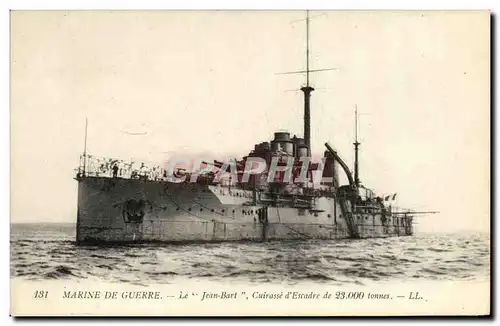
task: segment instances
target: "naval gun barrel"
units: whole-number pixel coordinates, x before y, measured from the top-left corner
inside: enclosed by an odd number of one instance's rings
[[[210,165],[220,169],[223,167],[224,167],[225,163],[217,160],[213,160],[215,161],[213,163],[205,161],[202,161],[202,164]],[[241,162],[236,161],[235,164],[237,168],[237,170],[241,170],[245,167],[244,166]],[[228,165],[226,168],[226,171],[228,171],[230,167]]]

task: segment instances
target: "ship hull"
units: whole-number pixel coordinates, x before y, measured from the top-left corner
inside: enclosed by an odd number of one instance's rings
[[[320,239],[330,240],[350,238],[351,233],[338,205],[333,198],[321,197],[315,198],[315,210],[289,207],[273,207],[257,204],[250,191],[195,183],[175,183],[144,180],[98,177],[86,177],[78,180],[78,199],[76,244],[124,243],[175,242],[180,243],[193,242],[297,240]],[[360,238],[385,237],[411,235],[413,231],[411,225],[404,225],[400,218],[391,217],[383,224],[381,214],[354,214],[355,227]]]

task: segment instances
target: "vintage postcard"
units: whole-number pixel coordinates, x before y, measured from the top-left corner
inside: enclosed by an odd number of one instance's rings
[[[41,11],[13,10],[10,15],[11,216],[10,241],[11,314],[15,316],[367,316],[490,315],[490,11]]]

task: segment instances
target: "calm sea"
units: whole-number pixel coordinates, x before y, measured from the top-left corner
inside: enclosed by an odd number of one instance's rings
[[[156,283],[172,284],[185,278],[248,283],[283,282],[291,284],[307,281],[325,282],[335,284],[356,284],[361,285],[376,282],[439,280],[488,281],[490,276],[490,264],[489,235],[481,233],[437,234],[418,234],[412,237],[400,237],[380,239],[326,241],[301,241],[254,243],[223,243],[172,245],[137,245],[106,247],[78,247],[74,245],[75,233],[75,224],[13,224],[11,228],[11,277],[26,280],[67,279],[96,280],[102,282],[126,282],[137,285],[150,285]]]

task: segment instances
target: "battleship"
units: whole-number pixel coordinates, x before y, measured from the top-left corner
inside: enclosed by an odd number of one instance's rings
[[[312,70],[309,66],[309,14],[307,14],[306,70],[297,72],[306,75],[306,83],[301,89],[303,96],[303,138],[285,131],[275,131],[273,139],[255,144],[254,149],[242,158],[225,162],[217,160],[200,162],[191,169],[171,167],[97,157],[86,152],[87,124],[85,130],[85,147],[78,166],[73,173],[78,185],[76,243],[80,245],[103,243],[188,242],[299,240],[317,239],[332,240],[336,239],[410,236],[414,234],[414,219],[416,215],[430,213],[398,208],[393,205],[396,194],[379,195],[361,183],[359,171],[359,146],[357,127],[357,109],[355,114],[354,165],[353,172],[333,147],[326,143],[322,158],[314,162],[311,153],[311,95],[314,89],[310,84],[310,73],[327,69]],[[346,175],[347,184],[340,184],[340,172]]]

